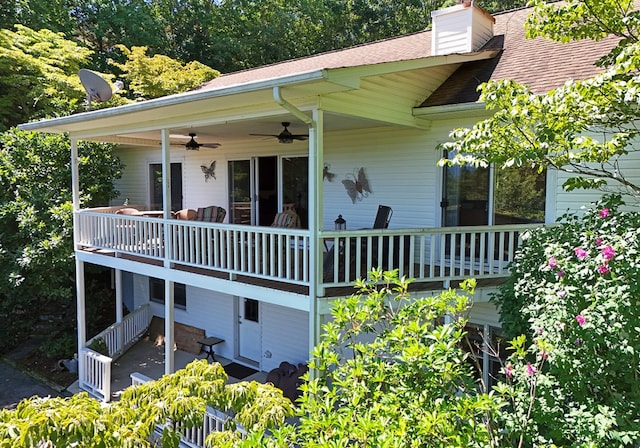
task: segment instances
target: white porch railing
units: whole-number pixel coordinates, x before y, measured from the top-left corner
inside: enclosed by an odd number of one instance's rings
[[[110,401],[111,395],[111,363],[123,353],[145,332],[149,325],[152,317],[150,305],[145,304],[125,316],[121,322],[112,325],[89,340],[81,351],[79,382],[79,387],[100,399],[106,402]],[[99,340],[105,343],[107,354],[102,354],[88,347],[94,342]]]
[[[461,280],[471,277],[480,279],[505,277],[509,275],[508,266],[512,262],[523,235],[539,225],[527,225],[518,225],[401,229],[341,231],[328,231],[322,233],[328,252],[324,258],[323,273],[324,286],[350,286],[357,278],[366,278],[369,270],[373,267],[385,269],[399,269],[399,275],[414,279],[418,282],[443,282]]]
[[[180,422],[173,422],[174,429],[181,433],[181,445],[197,448],[204,448],[206,437],[213,432],[226,431],[229,427],[229,423],[234,417],[221,411],[207,406],[202,425],[197,427],[188,428]],[[132,386],[140,385],[153,380],[150,378],[137,372],[130,374]],[[236,430],[245,436],[247,431],[240,425],[236,425]],[[163,425],[157,425],[158,433],[162,433]]]
[[[167,259],[176,264],[228,273],[230,278],[240,275],[309,286],[311,268],[309,255],[310,235],[307,230],[248,226],[161,219],[82,210],[79,214],[78,246],[88,247],[154,259]],[[387,269],[398,268],[401,276],[414,278],[416,282],[446,282],[472,277],[479,279],[508,276],[508,265],[513,259],[522,234],[540,224],[408,229],[372,229],[320,232],[325,250],[321,282],[323,287],[351,286],[356,279],[365,277],[372,266]],[[168,236],[165,243],[165,228]]]
[[[99,399],[105,402],[110,401],[111,395],[111,366],[112,358],[108,357],[86,347],[81,350],[81,354],[79,374],[79,387]]]

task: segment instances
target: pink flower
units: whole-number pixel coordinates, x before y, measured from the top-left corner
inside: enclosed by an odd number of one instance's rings
[[[558,278],[560,278],[564,277],[565,273],[563,270],[559,270],[556,274]]]
[[[615,249],[611,246],[609,245],[604,247],[600,250],[603,256],[606,260],[610,260],[614,258],[615,254]]]
[[[607,265],[600,265],[599,267],[598,265],[597,272],[600,274],[608,274],[610,271]]]
[[[558,261],[554,258],[556,257],[552,257],[548,259],[548,264],[550,268],[555,269],[558,267],[557,262]]]
[[[538,335],[542,335],[543,331],[543,328],[542,327],[538,327],[536,330],[536,332]]]
[[[580,314],[576,316],[576,320],[578,324],[578,325],[582,327],[585,323],[586,322],[586,318]]]
[[[597,237],[595,243],[596,241],[596,246],[599,247],[603,244],[603,239],[599,237]]]
[[[528,361],[526,369],[526,373],[531,376],[532,376],[537,372],[537,368],[534,366],[529,362]]]
[[[566,295],[566,291],[562,289],[557,291],[556,290],[556,295],[560,298],[564,298]]]
[[[610,214],[610,212],[608,208],[604,208],[599,212],[599,216],[602,218],[607,218]]]
[[[583,249],[579,247],[578,247],[574,249],[574,252],[576,256],[579,260],[582,260],[586,258],[587,256],[587,252]]]
[[[511,378],[512,378],[513,374],[513,367],[511,364],[507,364],[505,368],[505,373],[506,377]]]

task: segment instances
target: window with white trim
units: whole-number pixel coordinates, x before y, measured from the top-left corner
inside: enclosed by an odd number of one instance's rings
[[[149,300],[153,302],[165,304],[165,280],[149,277]],[[186,309],[186,288],[184,284],[178,283],[174,283],[174,308]]]

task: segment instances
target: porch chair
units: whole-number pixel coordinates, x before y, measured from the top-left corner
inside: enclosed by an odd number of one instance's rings
[[[388,228],[388,227],[393,211],[390,206],[380,205],[379,204],[377,213],[374,222],[372,229],[384,229]]]
[[[175,218],[181,220],[191,220],[195,219],[196,215],[196,210],[190,209],[182,209],[175,212]]]
[[[223,207],[217,206],[210,206],[206,207],[201,207],[197,209],[195,219],[196,221],[200,221],[220,223],[223,222],[226,215],[226,211]]]
[[[351,260],[345,260],[344,248],[342,244],[339,245],[338,250],[339,276],[343,278],[345,264],[349,262],[351,265],[350,272],[354,273],[355,269],[356,239],[350,239],[350,246]],[[372,229],[387,229],[393,212],[390,206],[379,205],[373,225]],[[324,258],[323,267],[323,276],[326,281],[331,281],[334,269],[335,247],[333,245]],[[371,237],[372,251],[372,262],[375,266],[378,262],[377,251],[379,237]],[[362,253],[366,254],[368,241],[364,237],[360,244]],[[368,269],[372,266],[367,266],[364,268]],[[383,237],[383,245],[384,239],[389,237]],[[351,278],[350,281],[356,278]]]
[[[300,223],[298,214],[293,209],[289,209],[289,210],[278,213],[275,215],[273,223],[272,222],[271,227],[286,228],[300,228]]]

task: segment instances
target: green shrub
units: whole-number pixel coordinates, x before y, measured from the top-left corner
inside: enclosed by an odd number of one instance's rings
[[[105,341],[103,338],[95,338],[88,346],[88,348],[106,356],[109,356],[109,351]]]
[[[511,341],[515,353],[504,369],[508,381],[497,388],[498,392],[513,405],[506,415],[507,432],[526,446],[550,445],[579,446],[636,447],[640,438],[640,310],[638,306],[640,291],[640,213],[621,211],[621,198],[611,196],[596,204],[581,217],[565,216],[566,223],[534,231],[521,248],[512,267],[512,277],[508,285],[494,299],[501,313],[505,329],[513,334],[520,331],[526,335]]]
[[[41,352],[45,354],[45,356],[51,359],[72,358],[77,351],[77,341],[74,334],[60,334],[53,338],[43,342],[40,348]]]
[[[274,446],[335,447],[485,447],[494,445],[495,437],[488,419],[497,413],[500,403],[490,395],[478,392],[466,353],[461,349],[468,306],[468,295],[450,290],[434,297],[412,298],[407,291],[408,282],[397,278],[397,271],[387,272],[372,271],[371,282],[358,282],[359,293],[336,302],[332,311],[332,321],[324,325],[323,341],[314,349],[310,367],[318,374],[302,387],[304,393],[299,402],[299,424],[288,429],[290,438],[283,437],[287,427],[275,434],[277,442]]]

